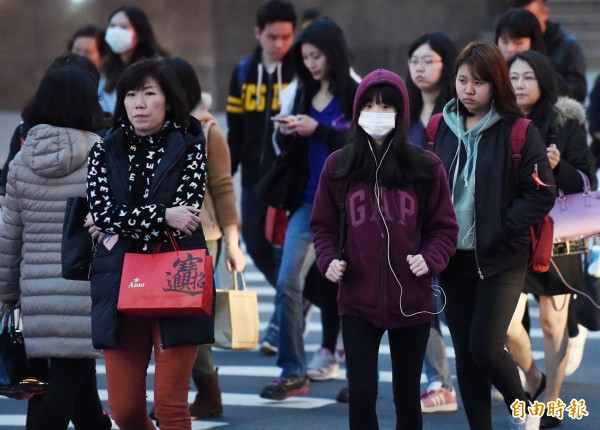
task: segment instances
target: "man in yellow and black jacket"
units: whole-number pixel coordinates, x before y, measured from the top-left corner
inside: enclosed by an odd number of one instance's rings
[[[259,44],[251,55],[241,61],[232,74],[227,104],[228,142],[231,155],[231,170],[233,175],[241,167],[242,199],[241,203],[242,221],[242,235],[248,252],[258,268],[272,285],[275,285],[279,268],[280,254],[265,238],[264,227],[267,204],[255,192],[256,185],[261,177],[275,161],[276,156],[272,141],[273,125],[271,118],[279,113],[280,109],[279,97],[282,91],[294,78],[294,65],[291,49],[294,39],[297,18],[293,5],[289,2],[278,0],[270,0],[262,5],[257,12],[254,34]],[[272,320],[273,327],[266,337],[273,337],[269,345],[276,347],[276,322]],[[275,350],[262,352],[274,353]]]

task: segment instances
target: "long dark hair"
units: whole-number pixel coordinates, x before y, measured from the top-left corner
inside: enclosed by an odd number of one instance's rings
[[[68,54],[56,60],[47,70],[41,80],[33,99],[26,105],[21,114],[24,121],[29,128],[39,124],[47,124],[59,127],[65,127],[94,132],[100,127],[104,116],[98,101],[97,84],[89,70],[94,70],[98,73],[96,68],[89,59],[75,54]],[[68,59],[77,60],[69,63]],[[87,65],[82,68],[82,63]]]
[[[529,49],[546,54],[546,48],[539,22],[535,15],[524,9],[518,8],[513,8],[505,12],[498,20],[495,31],[495,41],[497,45],[500,37],[505,36],[515,39],[518,38],[529,38],[531,41],[531,48]]]
[[[161,55],[166,56],[168,55],[167,51],[158,44],[155,37],[153,29],[144,11],[140,8],[136,6],[122,6],[113,11],[110,16],[108,22],[119,12],[123,12],[128,18],[136,34],[137,43],[131,58],[127,65],[122,62],[120,54],[115,54],[110,48],[103,62],[103,70],[106,76],[106,82],[104,90],[108,92],[113,91],[116,87],[119,78],[124,69],[129,65],[138,60],[145,58],[150,58]]]
[[[391,146],[383,161],[378,173],[379,184],[389,187],[397,188],[406,183],[431,180],[432,176],[431,167],[434,163],[432,158],[428,157],[423,149],[408,142],[406,128],[404,124],[404,101],[399,91],[390,85],[383,85],[372,86],[359,98],[357,106],[359,113],[366,104],[374,100],[378,103],[393,106],[396,110],[395,129],[385,138],[384,147]],[[351,181],[362,182],[373,184],[375,180],[376,160],[380,160],[384,151],[372,153],[368,136],[364,130],[358,124],[358,114],[353,121],[348,137],[348,145],[344,150],[342,166],[333,176],[338,179],[346,178]]]
[[[503,119],[512,123],[517,118],[522,117],[520,109],[517,103],[509,77],[506,63],[498,47],[493,43],[485,41],[475,41],[469,43],[461,52],[457,58],[455,66],[455,73],[457,73],[459,68],[464,64],[470,69],[471,73],[479,79],[492,85],[492,95],[496,110]],[[460,114],[467,116],[471,114],[457,97],[457,103]]]
[[[548,112],[552,109],[557,100],[555,76],[552,72],[552,65],[545,55],[534,51],[526,51],[515,55],[508,63],[509,70],[513,63],[517,60],[521,60],[527,63],[532,68],[535,75],[540,92],[540,97],[533,107],[528,117],[533,120],[534,124],[539,127],[543,124],[543,121]]]
[[[442,58],[443,67],[439,82],[439,93],[436,99],[432,114],[442,112],[443,108],[447,102],[453,98],[455,93],[454,76],[454,64],[457,55],[457,51],[456,47],[452,41],[446,34],[439,32],[425,34],[416,39],[410,46],[408,52],[409,59],[419,47],[426,44]],[[409,71],[409,75],[405,81],[409,96],[411,125],[419,121],[420,115],[423,108],[423,101],[421,91],[412,80]]]
[[[188,105],[184,90],[171,67],[165,61],[158,59],[145,59],[137,62],[128,67],[123,73],[117,85],[117,100],[113,120],[113,126],[117,127],[122,123],[129,122],[124,104],[124,100],[128,91],[141,88],[148,77],[155,79],[160,86],[166,98],[166,104],[169,108],[166,112],[166,120],[171,120],[181,126],[187,126],[189,123]]]
[[[327,17],[316,18],[309,26],[307,26],[298,38],[294,46],[294,58],[298,77],[304,88],[303,110],[307,113],[313,96],[320,90],[320,82],[314,79],[304,63],[301,48],[303,44],[308,43],[313,45],[323,52],[327,60],[327,76],[330,92],[341,100],[343,112],[349,119],[352,111],[352,101],[348,94],[354,94],[350,89],[355,85],[350,75],[349,55],[345,39],[342,30],[334,21]]]

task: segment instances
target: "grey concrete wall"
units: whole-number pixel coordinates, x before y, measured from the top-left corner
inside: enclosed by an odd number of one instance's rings
[[[309,7],[315,7],[338,22],[345,32],[349,46],[356,59],[355,68],[362,75],[377,67],[387,67],[404,75],[406,71],[405,61],[407,48],[411,41],[422,33],[435,30],[447,32],[459,46],[472,39],[484,37],[493,25],[497,13],[505,7],[507,0],[332,0],[328,1],[306,0],[293,1],[299,13]],[[224,108],[229,80],[235,64],[255,46],[253,31],[256,10],[263,0],[133,0],[125,3],[141,6],[148,14],[160,43],[174,55],[183,57],[192,63],[200,77],[203,87],[213,93],[216,111]],[[0,110],[19,110],[33,94],[41,76],[50,62],[65,51],[67,41],[74,30],[87,23],[105,27],[110,13],[125,2],[117,0],[0,0]]]

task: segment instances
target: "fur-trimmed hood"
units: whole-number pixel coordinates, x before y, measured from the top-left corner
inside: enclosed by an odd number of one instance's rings
[[[586,122],[586,116],[585,109],[581,103],[574,99],[564,96],[560,96],[554,106],[554,108],[557,114],[553,121],[553,125],[558,129],[562,128],[568,120],[574,120],[584,126]]]

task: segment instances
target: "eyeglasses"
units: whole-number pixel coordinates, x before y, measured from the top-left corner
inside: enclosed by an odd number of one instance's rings
[[[431,58],[420,58],[422,59],[414,58],[410,58],[407,63],[410,68],[410,66],[415,67],[421,65],[426,68],[430,67],[434,64],[444,62],[441,60],[435,60]]]

